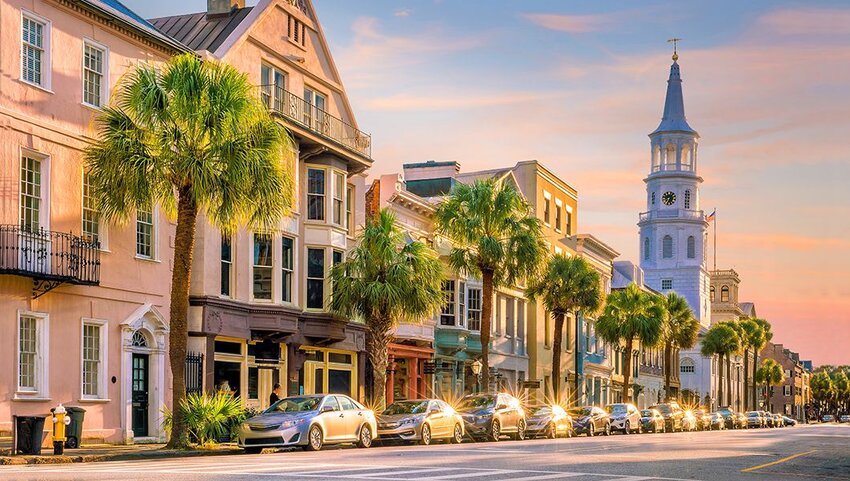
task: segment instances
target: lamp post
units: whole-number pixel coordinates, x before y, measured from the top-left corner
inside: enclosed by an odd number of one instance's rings
[[[473,373],[476,377],[476,391],[480,393],[480,376],[483,365],[480,360],[476,359],[471,365],[471,369]]]

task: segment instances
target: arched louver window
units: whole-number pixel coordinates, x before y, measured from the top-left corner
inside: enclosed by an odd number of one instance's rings
[[[729,287],[724,285],[721,289],[721,302],[728,302],[729,300]]]
[[[650,257],[650,241],[648,237],[644,239],[644,259],[649,261]]]
[[[712,302],[715,302],[717,300],[716,297],[716,290],[714,286],[711,286],[710,289],[710,298]]]
[[[673,257],[673,238],[669,235],[664,235],[662,242],[662,258],[668,259]]]
[[[695,258],[695,237],[693,236],[689,236],[687,240],[687,256],[690,260]]]
[[[691,192],[690,190],[686,190],[684,194],[684,208],[686,209],[690,209],[691,207]]]
[[[653,192],[651,194],[651,204],[654,205],[656,204],[656,194],[657,193]]]
[[[688,357],[686,357],[681,360],[680,365],[680,373],[695,373],[695,363],[693,359]]]

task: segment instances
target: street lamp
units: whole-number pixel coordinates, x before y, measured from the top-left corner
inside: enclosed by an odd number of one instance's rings
[[[483,365],[479,359],[476,359],[471,366],[472,373],[476,376],[476,388],[480,393],[480,375]]]

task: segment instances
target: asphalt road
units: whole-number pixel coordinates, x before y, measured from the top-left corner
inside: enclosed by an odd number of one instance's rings
[[[375,447],[370,449],[330,448],[318,453],[296,451],[272,453],[160,460],[54,465],[0,467],[0,480],[31,481],[119,481],[216,480],[238,481],[317,480],[392,480],[535,481],[565,479],[576,481],[637,481],[641,480],[762,481],[850,480],[850,425],[816,425],[791,428],[665,434],[615,435],[608,437],[515,441],[453,445]]]

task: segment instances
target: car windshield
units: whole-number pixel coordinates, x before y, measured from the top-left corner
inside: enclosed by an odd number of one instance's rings
[[[533,406],[526,409],[526,414],[530,416],[539,415],[546,415],[551,414],[552,410],[551,406]]]
[[[746,412],[746,416],[751,417],[758,417],[759,415],[759,413],[754,411],[748,411],[750,412]]]
[[[480,395],[482,396],[472,396],[463,398],[460,403],[459,408],[461,410],[476,409],[494,407],[496,403],[496,396]]]
[[[620,404],[616,404],[614,405],[610,405],[605,408],[608,413],[613,414],[622,414],[627,413],[627,407],[624,405]]]
[[[322,398],[320,397],[292,397],[279,400],[263,412],[265,413],[298,412],[305,412],[317,410]]]
[[[387,415],[417,414],[425,413],[428,407],[428,401],[403,401],[399,402],[396,402],[390,405],[384,410],[382,414]]]
[[[588,407],[583,407],[581,408],[574,408],[569,410],[568,413],[572,416],[580,416],[578,417],[590,416],[592,411],[592,408]]]
[[[643,410],[640,412],[642,417],[653,417],[653,412],[650,410]]]
[[[672,407],[669,405],[664,404],[660,404],[660,405],[653,406],[652,409],[657,409],[660,413],[664,414],[668,414],[672,413]]]

